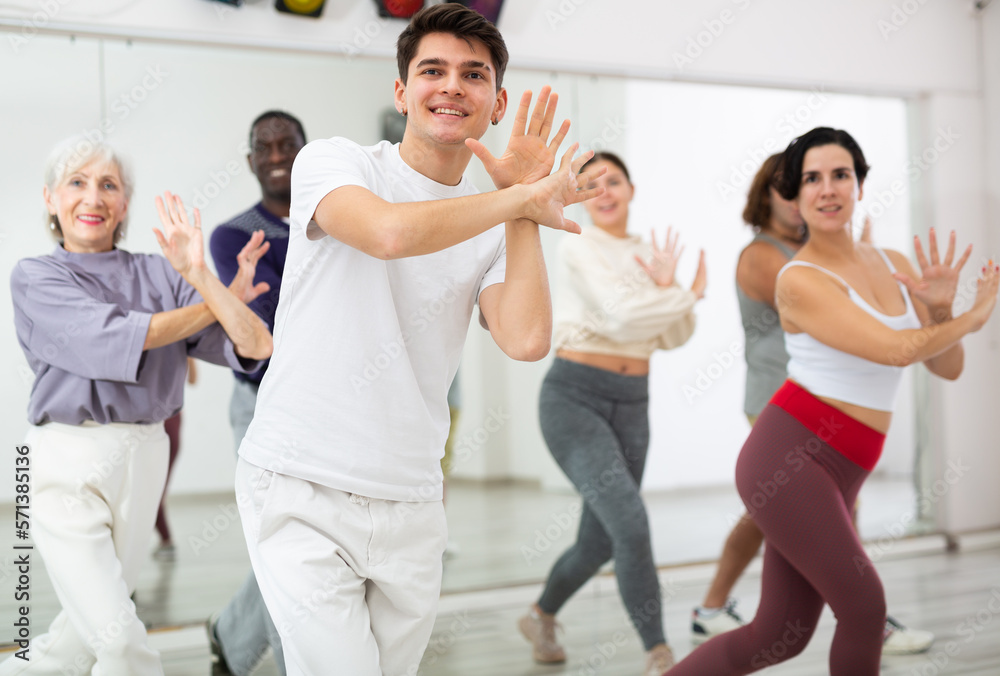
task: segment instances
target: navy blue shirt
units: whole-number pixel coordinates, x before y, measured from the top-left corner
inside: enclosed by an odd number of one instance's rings
[[[210,251],[220,279],[226,285],[230,284],[238,270],[237,256],[256,230],[264,230],[265,241],[270,242],[270,250],[258,261],[254,283],[267,282],[271,288],[248,305],[267,325],[273,335],[274,322],[288,245],[289,227],[286,223],[266,210],[262,204],[258,204],[217,227],[212,233],[210,240]],[[259,370],[251,374],[235,371],[236,378],[258,386],[268,365],[268,359]]]

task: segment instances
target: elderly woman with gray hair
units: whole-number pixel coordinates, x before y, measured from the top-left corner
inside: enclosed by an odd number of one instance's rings
[[[163,230],[153,229],[165,256],[128,253],[116,246],[126,227],[133,182],[124,162],[111,148],[80,138],[65,142],[50,156],[43,193],[51,231],[59,243],[49,255],[23,259],[14,268],[11,281],[17,338],[36,377],[28,404],[31,496],[30,503],[31,534],[49,572],[62,609],[45,635],[36,638],[28,649],[0,664],[0,674],[91,673],[95,676],[140,676],[164,674],[130,598],[145,554],[167,473],[168,443],[162,422],[181,409],[187,356],[250,372],[272,353],[272,339],[265,325],[245,304],[267,289],[252,282],[257,261],[267,248],[259,231],[239,254],[240,271],[228,289],[206,267],[198,210],[190,221],[179,198],[168,193],[155,199]]]

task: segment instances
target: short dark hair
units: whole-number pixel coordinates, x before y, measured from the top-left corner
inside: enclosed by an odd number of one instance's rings
[[[779,178],[783,160],[783,153],[777,153],[766,158],[752,181],[747,198],[747,202],[742,215],[744,221],[756,230],[766,228],[770,220],[772,208],[770,189],[776,185]]]
[[[262,113],[252,122],[249,133],[249,143],[252,147],[253,141],[253,129],[260,123],[272,119],[278,119],[287,121],[293,124],[297,129],[304,144],[307,140],[303,126],[299,119],[287,112],[275,109],[266,111]]]
[[[793,200],[798,196],[801,180],[803,163],[806,152],[811,148],[827,145],[838,145],[847,150],[853,158],[854,169],[859,185],[863,182],[870,168],[858,143],[847,131],[826,127],[817,127],[792,140],[784,152],[785,158],[780,180],[776,188],[784,199]]]
[[[624,162],[620,157],[613,153],[605,151],[595,152],[594,156],[583,165],[580,170],[582,172],[590,165],[598,161],[606,161],[618,167],[624,174],[627,180],[631,183],[629,172]]]
[[[415,56],[421,39],[430,33],[445,33],[464,40],[470,44],[472,39],[479,40],[489,49],[496,76],[496,90],[500,90],[509,56],[504,40],[496,26],[476,11],[458,3],[452,2],[425,7],[415,14],[397,39],[397,64],[401,81],[406,85],[409,64]]]

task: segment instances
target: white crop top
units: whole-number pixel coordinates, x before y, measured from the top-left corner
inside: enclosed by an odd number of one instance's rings
[[[795,334],[785,333],[785,346],[790,358],[787,367],[789,377],[813,394],[876,410],[892,411],[903,368],[879,364],[833,348],[804,332]],[[778,278],[791,266],[804,266],[817,269],[833,277],[846,287],[851,301],[893,330],[915,329],[921,326],[906,288],[900,282],[898,285],[905,301],[906,308],[903,314],[892,316],[884,314],[875,309],[838,275],[817,265],[803,261],[790,261],[779,271]],[[896,271],[883,251],[876,248],[891,272]]]

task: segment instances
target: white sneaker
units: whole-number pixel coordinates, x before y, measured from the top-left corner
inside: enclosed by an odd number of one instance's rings
[[[720,634],[739,628],[745,624],[742,618],[735,610],[736,599],[729,599],[723,608],[711,609],[706,609],[700,606],[695,608],[692,613],[691,638],[693,644],[698,645]]]
[[[892,617],[888,616],[886,622],[882,654],[887,655],[900,655],[915,654],[925,652],[929,649],[935,638],[933,633],[926,631],[907,628]]]

